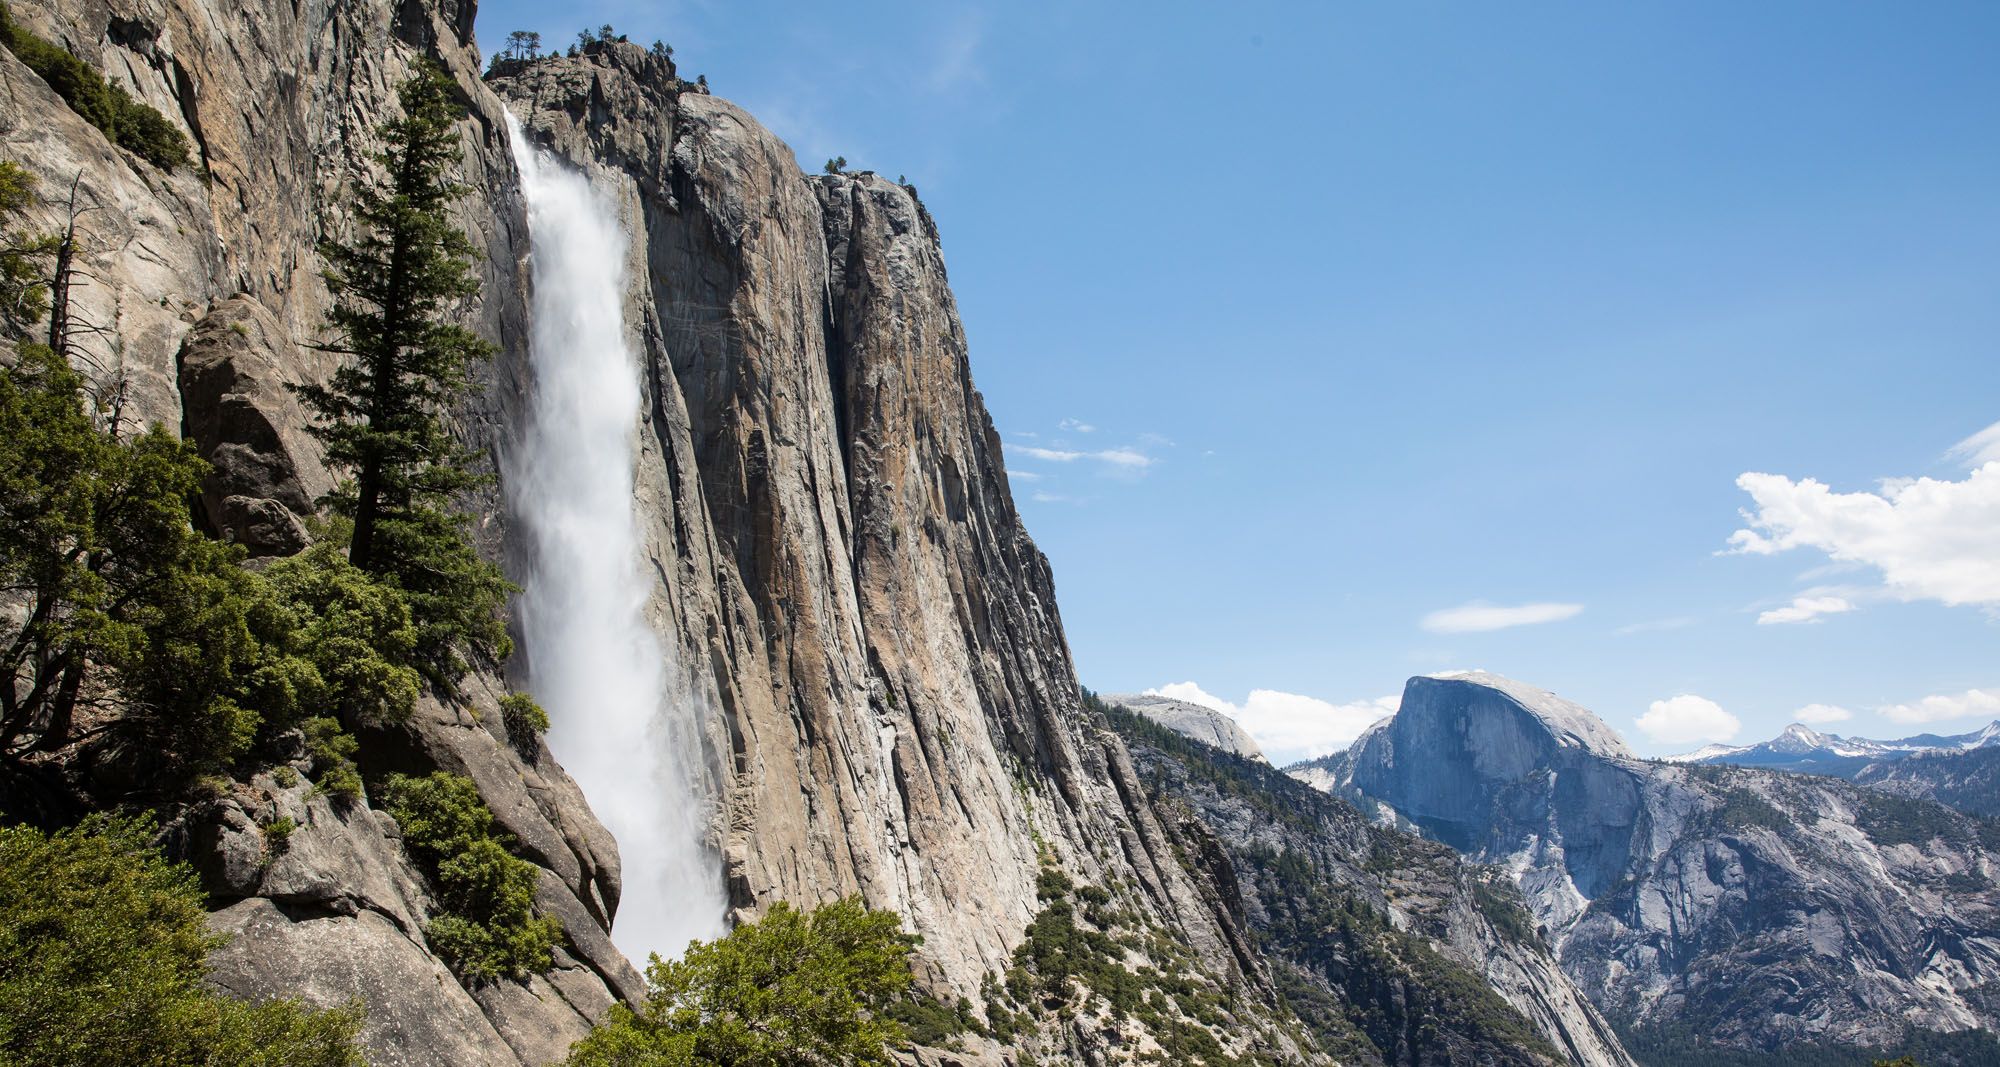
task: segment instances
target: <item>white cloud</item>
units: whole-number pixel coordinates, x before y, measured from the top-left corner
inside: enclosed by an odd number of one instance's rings
[[[1971,467],[1978,467],[2000,460],[2000,422],[1996,422],[1953,446],[1947,453],[1947,458],[1960,461]]]
[[[1825,615],[1842,613],[1854,610],[1854,604],[1846,598],[1838,596],[1802,596],[1794,599],[1789,606],[1761,612],[1757,619],[1759,625],[1817,622]]]
[[[1009,469],[1006,473],[1010,479],[1027,482],[1034,482],[1042,480],[1043,475],[1035,472]]]
[[[1818,549],[1837,561],[1857,561],[1880,571],[1887,593],[1906,600],[1934,599],[1949,605],[2000,607],[2000,552],[1993,549],[2000,536],[2000,461],[1986,463],[1962,481],[1923,478],[1884,482],[1879,492],[1838,493],[1812,479],[1795,482],[1781,475],[1746,473],[1736,481],[1755,500],[1756,511],[1743,513],[1749,527],[1732,533],[1727,553],[1769,555],[1801,547]]]
[[[1814,703],[1800,708],[1793,714],[1794,721],[1807,724],[1826,724],[1850,720],[1853,716],[1853,712],[1838,706]]]
[[[1266,689],[1253,689],[1241,707],[1207,692],[1192,680],[1145,690],[1148,695],[1159,695],[1207,707],[1233,718],[1257,743],[1274,766],[1282,766],[1342,750],[1369,725],[1397,711],[1400,696],[1386,696],[1369,701],[1336,704],[1308,696]]]
[[[1927,696],[1913,704],[1892,705],[1878,709],[1882,715],[1894,722],[1902,724],[1915,724],[1936,722],[1978,716],[2000,716],[2000,689],[1973,689],[1959,694],[1942,694]]]
[[[1433,633],[1446,634],[1484,632],[1519,626],[1560,621],[1573,617],[1583,611],[1583,605],[1560,603],[1533,603],[1509,607],[1480,602],[1474,602],[1433,612],[1421,619],[1422,628]]]
[[[1741,721],[1712,701],[1696,695],[1684,694],[1665,700],[1652,702],[1647,712],[1636,720],[1638,728],[1656,743],[1680,744],[1698,742],[1723,742],[1734,738],[1741,729]]]
[[[1050,448],[1017,444],[1012,450],[1015,454],[1049,462],[1070,463],[1082,460],[1090,460],[1103,463],[1112,468],[1135,472],[1150,468],[1155,462],[1154,458],[1134,448],[1122,447],[1090,451]]]
[[[1073,418],[1064,418],[1059,423],[1059,428],[1085,434],[1092,433],[1096,430],[1095,426]]]

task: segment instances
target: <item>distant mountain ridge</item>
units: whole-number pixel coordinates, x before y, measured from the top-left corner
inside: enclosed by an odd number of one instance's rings
[[[1710,745],[1682,755],[1667,757],[1670,762],[1712,764],[1720,763],[1821,774],[1854,779],[1870,764],[1899,760],[1918,753],[1961,752],[2000,745],[2000,719],[1978,730],[1956,735],[1922,734],[1895,740],[1852,738],[1816,731],[1800,722],[1788,725],[1775,739],[1745,746]]]
[[[1745,767],[1648,761],[1599,739],[1611,731],[1590,712],[1538,688],[1489,674],[1411,678],[1398,714],[1364,734],[1348,751],[1290,769],[1295,776],[1511,873],[1566,972],[1615,1022],[1657,1032],[1685,1028],[1740,1049],[1774,1051],[1807,1044],[1889,1048],[1916,1031],[1993,1031],[2000,1012],[2000,850],[2000,830],[1947,808],[1834,779]]]

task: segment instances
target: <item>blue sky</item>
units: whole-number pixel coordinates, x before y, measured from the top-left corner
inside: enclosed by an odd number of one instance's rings
[[[485,3],[478,30],[489,50],[517,27],[560,41],[599,23],[675,45],[678,62],[788,139],[811,170],[830,155],[916,183],[939,223],[979,382],[1004,436],[1023,514],[1054,566],[1066,625],[1086,685],[1113,692],[1193,682],[1286,756],[1337,745],[1416,672],[1481,667],[1545,686],[1593,708],[1649,755],[1770,736],[1810,705],[1822,729],[1877,737],[1967,728],[2000,715],[2000,441],[1950,450],[2000,420],[2000,5],[1982,4],[911,4],[581,3],[552,20],[545,4]]]

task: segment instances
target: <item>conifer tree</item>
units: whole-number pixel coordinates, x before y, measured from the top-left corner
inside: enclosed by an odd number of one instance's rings
[[[382,178],[358,194],[355,235],[324,248],[335,305],[329,320],[338,340],[328,347],[348,358],[327,383],[298,390],[320,421],[313,432],[326,445],[329,461],[353,473],[324,503],[353,523],[348,555],[354,566],[392,581],[406,593],[419,629],[419,654],[432,681],[448,690],[465,669],[462,648],[500,658],[509,648],[499,614],[508,589],[497,568],[479,559],[452,500],[483,481],[472,469],[472,455],[454,443],[445,415],[467,393],[469,366],[490,356],[493,347],[446,316],[452,304],[478,295],[470,241],[451,221],[447,208],[465,189],[449,173],[461,150],[456,122],[464,112],[444,71],[428,63],[400,88],[404,116],[383,126]]]

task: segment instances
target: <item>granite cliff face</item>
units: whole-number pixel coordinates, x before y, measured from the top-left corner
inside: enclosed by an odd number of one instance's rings
[[[926,940],[925,961],[938,994],[973,998],[1006,970],[1038,910],[1037,871],[1049,861],[1085,883],[1129,885],[1133,904],[1191,947],[1217,981],[1258,985],[1230,948],[1230,933],[1173,854],[1137,787],[1122,748],[1083,716],[1046,561],[1028,538],[1010,498],[997,436],[974,387],[934,225],[912,190],[871,174],[805,176],[785,146],[737,107],[678,81],[669,62],[628,44],[596,44],[577,57],[497,66],[489,83],[510,102],[530,141],[579,167],[619,206],[631,240],[627,321],[643,359],[648,397],[637,473],[659,628],[675,643],[707,720],[720,799],[715,836],[734,908],[749,913],[775,900],[813,901],[858,891],[871,906],[896,908]]]
[[[2000,861],[1990,827],[1931,803],[1898,798],[1830,779],[1732,767],[1696,767],[1637,760],[1588,712],[1532,687],[1487,675],[1411,679],[1399,714],[1313,769],[1329,787],[1403,818],[1468,855],[1511,870],[1565,969],[1608,1015],[1642,1026],[1683,1026],[1744,1047],[1776,1048],[1803,1041],[1889,1047],[1911,1026],[1938,1031],[1995,1028],[1991,983],[2000,976]]]

